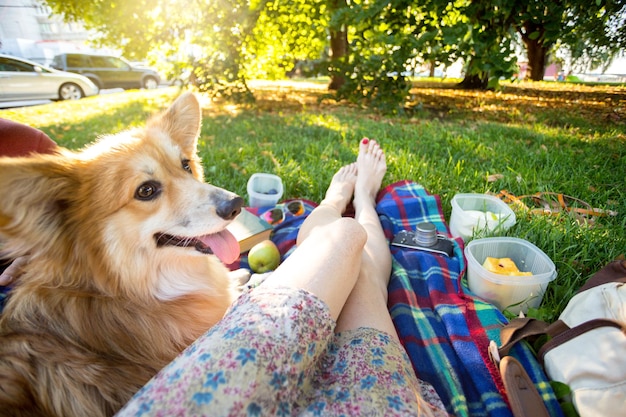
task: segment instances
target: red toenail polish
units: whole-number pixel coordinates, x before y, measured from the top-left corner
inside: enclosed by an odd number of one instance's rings
[[[362,140],[362,144],[366,145],[367,143],[368,145],[369,139],[367,138],[363,138]]]

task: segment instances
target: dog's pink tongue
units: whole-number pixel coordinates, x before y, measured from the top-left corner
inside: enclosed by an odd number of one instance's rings
[[[231,232],[224,230],[218,233],[203,236],[199,238],[204,244],[211,248],[214,254],[226,265],[230,264],[236,261],[240,254],[240,247],[238,242]]]

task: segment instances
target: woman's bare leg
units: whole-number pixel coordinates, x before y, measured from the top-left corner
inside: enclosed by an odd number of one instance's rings
[[[329,306],[331,315],[336,321],[357,280],[360,267],[362,250],[367,238],[365,230],[354,219],[341,217],[342,213],[351,199],[356,177],[356,166],[353,164],[340,168],[333,178],[323,201],[307,218],[301,227],[297,240],[297,249],[264,281],[263,286],[285,286],[303,289],[313,293]]]
[[[367,241],[363,250],[358,280],[343,309],[338,321],[336,331],[350,330],[362,327],[371,327],[385,332],[398,339],[397,334],[389,313],[387,303],[388,297],[387,286],[389,282],[391,271],[391,254],[378,216],[375,210],[375,199],[386,171],[386,162],[384,153],[378,144],[373,140],[363,139],[360,144],[357,160],[357,177],[354,193],[355,218],[365,229],[367,233]]]

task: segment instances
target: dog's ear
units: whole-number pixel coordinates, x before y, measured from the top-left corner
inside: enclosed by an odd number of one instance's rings
[[[197,139],[199,135],[202,116],[200,105],[194,94],[188,92],[179,96],[167,110],[159,115],[151,119],[148,123],[148,127],[157,127],[168,133],[172,138],[183,150],[186,154],[191,155],[196,154]]]
[[[8,157],[0,158],[0,234],[11,241],[9,250],[17,250],[18,255],[39,245],[44,245],[48,242],[54,241],[58,236],[51,235],[51,231],[63,231],[64,209],[77,189],[78,180],[72,170],[70,162],[59,156],[45,155],[36,155],[31,157],[10,158]]]

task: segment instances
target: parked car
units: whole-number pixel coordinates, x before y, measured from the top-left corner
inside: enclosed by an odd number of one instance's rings
[[[157,71],[151,68],[134,66],[122,58],[109,55],[74,53],[64,53],[54,57],[51,67],[64,71],[74,72],[85,76],[101,89],[116,88],[145,88],[150,89],[157,88],[160,83],[160,77]]]
[[[59,71],[28,60],[7,55],[0,54],[0,101],[37,100],[70,100],[98,94],[98,88],[88,78],[72,73]]]

